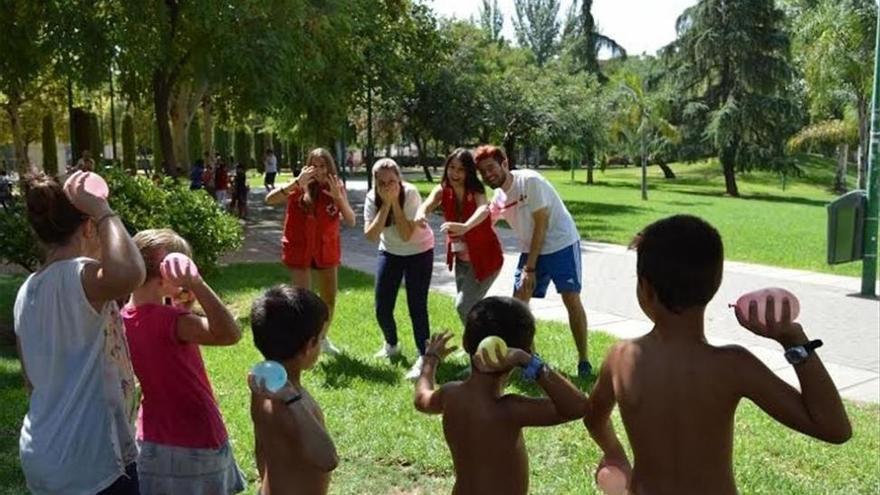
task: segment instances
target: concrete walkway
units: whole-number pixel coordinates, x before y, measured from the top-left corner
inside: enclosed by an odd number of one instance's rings
[[[726,262],[724,279],[718,293],[707,308],[707,337],[711,343],[720,345],[734,343],[745,346],[788,383],[799,386],[794,370],[785,360],[777,343],[756,336],[739,326],[728,304],[745,292],[771,286],[783,287],[798,295],[801,307],[800,321],[811,338],[821,338],[825,344],[819,353],[843,396],[852,400],[874,403],[880,402],[880,304],[878,300],[858,297],[860,282],[858,278],[846,277],[737,262]],[[621,338],[632,338],[650,331],[651,324],[641,311],[636,300],[636,254],[618,245],[582,241],[583,276],[584,288],[582,295],[591,329],[598,329]],[[228,262],[245,261],[279,261],[283,207],[266,207],[262,200],[265,190],[254,187],[250,200],[251,218],[246,224],[246,242],[242,250],[223,259]],[[375,270],[377,245],[367,242],[362,233],[363,215],[362,210],[366,181],[348,181],[349,197],[358,219],[357,227],[342,230],[343,262],[345,266],[372,274]],[[518,255],[516,238],[509,229],[497,229],[506,253],[501,274],[490,291],[490,295],[512,295],[513,275]],[[443,238],[439,233],[440,216],[431,219],[437,241],[432,289],[450,295],[455,294],[454,278],[445,265]],[[545,299],[532,299],[531,307],[537,318],[568,323],[567,315],[560,296],[551,288]]]

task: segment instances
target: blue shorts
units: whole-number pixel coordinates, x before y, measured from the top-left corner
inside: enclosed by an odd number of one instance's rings
[[[535,287],[532,297],[539,298],[545,297],[551,279],[558,293],[581,293],[582,269],[580,243],[578,241],[556,252],[538,256],[535,271]],[[515,292],[521,285],[522,269],[528,257],[528,253],[521,253],[515,274],[514,287]]]

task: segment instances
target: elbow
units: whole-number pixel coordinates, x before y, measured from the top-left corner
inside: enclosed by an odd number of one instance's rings
[[[344,225],[349,228],[355,227],[356,223],[356,222],[355,218],[352,217],[351,219],[344,219]]]
[[[237,344],[241,339],[242,335],[241,331],[236,326],[235,330],[228,333],[223,337],[219,340],[218,345],[229,346]]]
[[[379,235],[369,231],[370,230],[365,230],[364,234],[366,239],[371,242],[377,242],[379,239]]]
[[[334,449],[325,457],[327,458],[321,460],[316,467],[320,471],[325,473],[329,473],[333,471],[338,467],[339,461],[338,455]]]
[[[571,421],[582,418],[585,418],[585,414],[587,406],[587,401],[586,397],[582,395],[578,400],[567,406],[562,408],[558,408],[559,415],[567,420],[565,421]]]

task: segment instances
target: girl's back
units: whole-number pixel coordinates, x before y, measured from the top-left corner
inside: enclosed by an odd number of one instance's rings
[[[15,329],[28,379],[33,387],[28,411],[21,430],[21,461],[30,483],[29,488],[36,493],[59,493],[64,490],[88,491],[119,476],[124,466],[134,461],[137,454],[129,424],[129,415],[133,402],[133,378],[118,311],[115,302],[106,303],[101,312],[96,312],[86,297],[81,280],[82,267],[95,261],[87,258],[76,258],[55,262],[29,277],[19,290],[14,307]]]

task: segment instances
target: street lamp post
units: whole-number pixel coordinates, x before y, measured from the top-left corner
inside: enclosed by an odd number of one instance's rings
[[[871,123],[870,152],[868,167],[867,198],[867,209],[865,223],[861,294],[867,296],[874,296],[877,276],[878,226],[878,210],[880,210],[880,174],[878,168],[878,159],[880,159],[880,119],[880,106],[877,101],[880,97],[880,14],[878,12],[875,49],[874,89],[872,99],[872,119]]]

